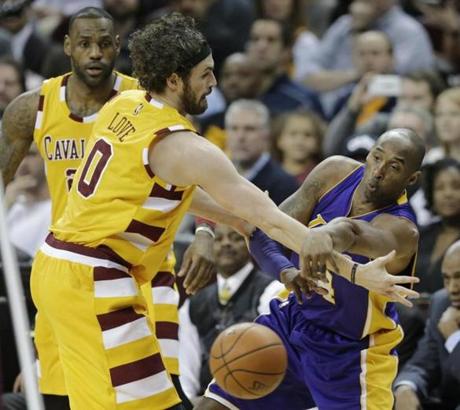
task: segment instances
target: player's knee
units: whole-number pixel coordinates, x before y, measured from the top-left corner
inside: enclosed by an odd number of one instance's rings
[[[226,409],[228,408],[223,405],[212,399],[205,397],[203,397],[200,401],[195,407],[194,409],[197,410],[228,410]]]

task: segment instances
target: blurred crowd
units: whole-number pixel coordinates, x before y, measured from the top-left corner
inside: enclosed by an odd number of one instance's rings
[[[400,347],[400,374],[395,385],[396,409],[455,409],[460,403],[460,357],[452,347],[444,346],[448,337],[460,329],[460,316],[450,310],[459,311],[454,300],[460,300],[460,284],[442,274],[445,251],[460,238],[460,0],[34,0],[0,0],[0,118],[7,104],[24,91],[39,87],[44,79],[60,75],[70,70],[71,64],[62,47],[70,16],[84,6],[102,7],[112,15],[121,41],[121,52],[115,66],[121,73],[132,74],[127,44],[131,32],[160,16],[175,10],[194,17],[212,47],[218,86],[208,98],[208,111],[193,120],[202,135],[226,151],[239,172],[268,194],[278,205],[294,192],[313,168],[324,158],[333,155],[344,155],[363,161],[378,136],[388,129],[404,127],[414,129],[424,140],[427,148],[422,179],[408,194],[418,219],[420,238],[416,274],[421,280],[416,289],[423,294],[412,310],[400,308],[400,316],[406,336]],[[210,379],[207,363],[209,349],[219,330],[237,322],[252,320],[267,308],[268,300],[280,290],[281,284],[253,266],[242,237],[224,226],[216,227],[215,256],[218,274],[215,282],[188,300],[181,309],[181,339],[188,338],[183,360],[182,380],[186,393],[193,398],[201,395]],[[43,165],[36,149],[32,149],[5,193],[11,240],[23,261],[30,261],[48,231],[50,204]],[[4,390],[11,390],[16,370],[10,363],[3,363]],[[192,234],[192,219],[183,224],[176,248],[182,249]],[[11,341],[4,338],[9,326],[4,325],[0,340],[3,358],[10,362]],[[448,301],[441,313],[433,308],[441,297]]]

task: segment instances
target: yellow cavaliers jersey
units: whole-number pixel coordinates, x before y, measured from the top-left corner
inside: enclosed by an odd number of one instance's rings
[[[142,282],[149,281],[165,258],[172,244],[177,228],[191,201],[194,187],[179,187],[170,185],[153,174],[148,164],[148,151],[153,140],[179,130],[194,130],[193,125],[176,110],[153,99],[144,91],[124,91],[110,101],[102,108],[94,125],[93,133],[87,146],[84,162],[75,175],[67,206],[62,218],[50,228],[58,239],[112,251],[135,267],[133,274]]]
[[[45,162],[48,185],[52,204],[52,224],[60,217],[64,210],[69,189],[74,175],[84,155],[86,143],[90,136],[94,122],[97,117],[98,113],[85,117],[79,117],[71,112],[66,101],[66,86],[71,73],[62,76],[45,80],[42,85],[34,133],[34,140]],[[136,79],[115,72],[116,76],[111,97],[124,90],[133,89],[138,89],[138,83]]]

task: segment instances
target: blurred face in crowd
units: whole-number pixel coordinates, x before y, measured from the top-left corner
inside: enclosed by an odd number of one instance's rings
[[[292,11],[294,4],[294,0],[262,0],[262,4],[265,16],[281,21],[287,21]]]
[[[46,182],[46,179],[44,163],[35,145],[32,146],[28,154],[23,160],[19,166],[15,176],[15,180],[20,182],[23,187],[23,193],[27,199],[32,200],[34,196],[41,190]]]
[[[439,171],[436,175],[433,182],[433,206],[436,213],[443,218],[447,218],[460,217],[460,171],[454,167],[449,167]]]
[[[64,46],[65,53],[71,58],[72,67],[73,71],[79,79],[89,87],[96,87],[102,84],[111,76],[115,61],[119,53],[119,38],[115,35],[112,22],[104,18],[77,18],[74,22],[67,37],[66,35]]]
[[[28,13],[30,8],[25,4],[21,6],[18,2],[18,7],[11,7],[10,12],[4,15],[0,20],[0,27],[13,34],[17,33],[24,28],[28,21]],[[6,3],[4,0],[0,3]],[[12,5],[11,1],[9,4]]]
[[[294,162],[303,163],[314,156],[318,155],[320,151],[320,146],[314,125],[308,117],[297,115],[291,115],[287,120],[278,139],[277,144],[278,149],[281,151],[283,160],[289,160]]]
[[[215,230],[215,238],[213,248],[217,269],[224,277],[228,277],[234,274],[247,264],[249,261],[249,253],[244,238],[237,232],[225,225],[221,225],[217,224]]]
[[[229,56],[225,61],[222,68],[220,80],[220,87],[228,103],[240,98],[254,98],[256,95],[259,82],[259,72],[255,64],[250,60],[246,54],[240,53],[236,53]]]
[[[250,36],[247,47],[248,56],[256,63],[260,70],[265,71],[275,71],[283,61],[285,54],[285,49],[282,37],[282,28],[277,22],[269,20],[256,20],[253,24],[251,29]]]
[[[434,97],[431,91],[428,83],[424,81],[414,81],[407,78],[403,78],[401,85],[401,93],[398,99],[398,105],[413,106],[426,110],[431,112],[433,109]]]
[[[444,286],[449,294],[449,298],[453,307],[460,309],[460,243],[458,240],[448,249],[443,260],[442,267],[442,271],[444,282]]]
[[[16,69],[12,66],[8,64],[4,64],[0,63],[0,116],[5,109],[8,104],[16,97],[24,91],[22,87],[21,80],[19,74]]]
[[[175,9],[185,15],[190,16],[196,19],[201,19],[205,17],[206,13],[212,2],[212,0],[175,0]]]
[[[393,63],[394,65],[393,55],[389,41],[385,34],[377,31],[369,31],[358,36],[355,41],[353,54],[355,65],[361,73],[372,72],[380,74],[389,73],[393,71]]]
[[[440,96],[436,104],[435,117],[436,133],[440,141],[445,144],[456,144],[460,143],[460,104],[450,98]]]
[[[138,11],[139,7],[140,0],[104,0],[103,3],[104,9],[108,11],[115,19],[120,20],[131,17]]]
[[[391,116],[387,128],[388,130],[396,128],[408,128],[414,131],[426,142],[429,140],[430,136],[429,137],[430,130],[427,129],[427,125],[425,121],[418,115],[414,113],[401,111],[403,112],[394,111]]]
[[[227,112],[226,121],[226,132],[228,136],[228,146],[231,158],[235,163],[239,163],[243,166],[249,166],[257,160],[267,149],[269,132],[268,125],[264,123],[264,119],[254,110],[244,110],[240,108],[236,108]]]
[[[349,10],[351,17],[352,30],[361,31],[366,30],[370,28],[377,17],[376,9],[372,1],[358,0],[354,0],[350,5]]]

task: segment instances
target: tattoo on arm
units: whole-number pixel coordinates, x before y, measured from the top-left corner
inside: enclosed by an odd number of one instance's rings
[[[33,140],[33,135],[39,99],[39,91],[35,91],[24,93],[11,102],[5,111],[2,121],[2,131],[0,137],[0,168],[5,184],[7,184],[12,180],[17,169],[20,163],[27,153]]]
[[[308,178],[299,189],[292,196],[288,198],[280,205],[280,209],[287,214],[302,223],[307,223],[311,216],[311,214],[323,188],[324,184],[319,178]]]

